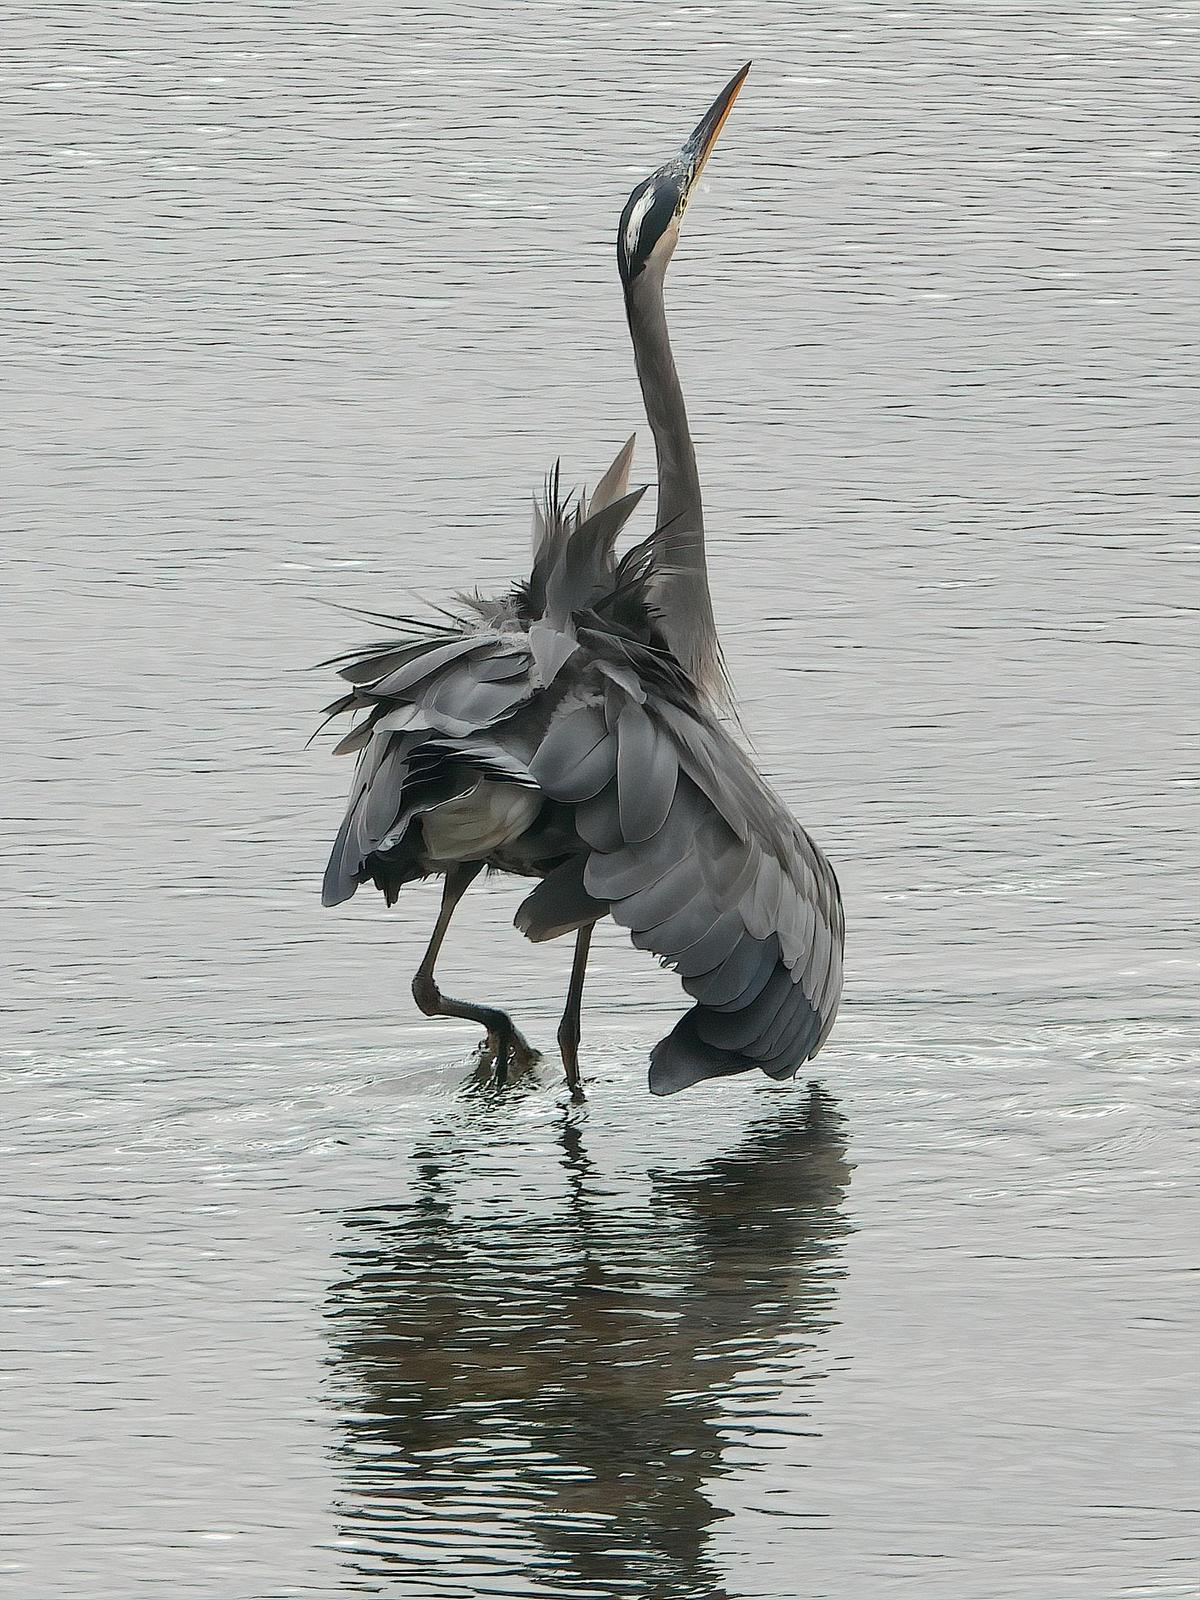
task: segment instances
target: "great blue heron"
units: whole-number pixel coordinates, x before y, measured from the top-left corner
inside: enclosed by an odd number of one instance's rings
[[[820,1049],[834,1021],[841,986],[843,919],[837,880],[825,857],[770,790],[718,715],[729,696],[706,576],[700,483],[664,311],[663,282],[689,197],[745,78],[747,65],[722,91],[677,155],[633,190],[620,219],[617,256],[637,370],[657,455],[658,499],[655,532],[617,558],[615,539],[645,491],[626,492],[633,442],[626,444],[589,499],[561,495],[556,468],[535,518],[532,575],[499,598],[462,597],[434,623],[390,616],[396,636],[337,658],[352,689],[326,710],[367,712],[336,749],[360,752],[350,800],[325,873],[323,903],[338,904],[370,878],[392,904],[403,885],[427,875],[444,875],[443,904],[412,990],[423,1013],[472,1019],[488,1030],[485,1049],[499,1080],[533,1055],[506,1012],[442,996],[434,980],[434,965],[458,900],[483,867],[541,879],[516,912],[515,925],[534,942],[575,932],[575,954],[559,1039],[568,1085],[579,1098],[580,1006],[592,930],[606,914],[677,972],[695,1004],[651,1053],[650,1089],[660,1095],[757,1066],[774,1079],[788,1078]]]

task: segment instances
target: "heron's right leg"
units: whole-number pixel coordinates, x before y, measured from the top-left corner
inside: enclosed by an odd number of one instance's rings
[[[483,862],[471,862],[452,867],[446,874],[440,911],[430,942],[412,984],[413,997],[425,1016],[446,1016],[475,1021],[487,1030],[486,1051],[495,1062],[497,1084],[504,1085],[510,1063],[523,1067],[536,1060],[536,1055],[507,1014],[501,1010],[443,996],[434,979],[435,964],[455,909],[468,888],[482,869]]]
[[[594,921],[578,929],[575,951],[566,1004],[558,1032],[558,1039],[571,1098],[576,1104],[585,1100],[578,1064],[578,1047],[581,1035],[580,1012],[590,944],[595,925]]]

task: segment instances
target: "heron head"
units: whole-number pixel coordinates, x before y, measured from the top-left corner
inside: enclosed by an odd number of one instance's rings
[[[726,85],[691,134],[678,154],[633,189],[621,216],[617,244],[619,271],[627,290],[650,264],[664,272],[676,245],[680,224],[694,187],[750,69],[749,62]]]

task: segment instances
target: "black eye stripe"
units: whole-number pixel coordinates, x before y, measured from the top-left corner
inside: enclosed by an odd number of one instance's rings
[[[619,223],[617,240],[619,264],[623,275],[630,275],[631,260],[630,255],[630,224],[634,213],[642,203],[652,180],[647,180],[635,188],[623,209]],[[642,234],[642,227],[639,223],[633,244],[635,251]]]
[[[672,184],[661,183],[656,186],[649,204],[645,206],[645,197],[656,181],[652,179],[634,190],[622,213],[618,236],[618,261],[623,276],[629,281],[642,270],[650,253],[678,212],[680,196]],[[634,232],[634,237],[630,239],[630,225],[635,213],[641,213]]]

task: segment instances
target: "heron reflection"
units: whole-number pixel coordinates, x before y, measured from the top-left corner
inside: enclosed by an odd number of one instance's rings
[[[834,1102],[813,1087],[807,1101],[771,1110],[734,1151],[689,1171],[642,1171],[639,1184],[606,1175],[589,1159],[586,1128],[568,1120],[561,1129],[558,1199],[521,1215],[519,1199],[482,1194],[470,1156],[473,1136],[489,1141],[488,1115],[420,1158],[420,1192],[410,1204],[347,1215],[343,1280],[330,1291],[330,1330],[341,1419],[339,1516],[349,1567],[364,1588],[385,1577],[387,1595],[455,1596],[505,1594],[721,1600],[726,1593],[709,1553],[707,1531],[721,1514],[711,1498],[739,1428],[736,1400],[786,1385],[788,1398],[771,1425],[803,1433],[820,1367],[805,1345],[833,1320],[849,1169],[842,1120]]]

